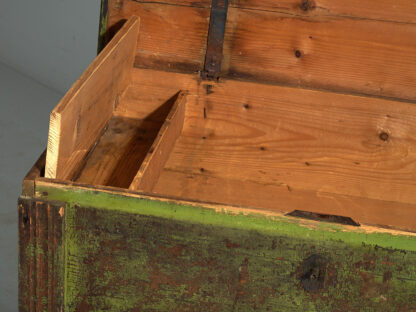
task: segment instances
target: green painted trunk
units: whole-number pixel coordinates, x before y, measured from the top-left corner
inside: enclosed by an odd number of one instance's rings
[[[47,228],[61,224],[62,239],[50,239],[46,247],[41,240],[28,241],[20,254],[25,259],[38,258],[56,242],[55,255],[48,255],[49,267],[61,268],[55,285],[61,285],[61,290],[54,293],[56,308],[62,307],[64,311],[317,311],[411,311],[416,309],[416,239],[412,236],[383,233],[369,233],[359,228],[286,217],[238,214],[195,206],[111,193],[107,191],[64,186],[36,186],[37,201],[51,203],[42,206],[49,221]],[[28,215],[32,225],[43,214],[39,211]],[[47,310],[52,305],[45,300],[43,307]],[[51,292],[50,285],[44,285],[46,294]]]
[[[23,182],[23,191],[19,203],[19,311],[26,311],[416,311],[416,234],[361,226],[351,226],[307,220],[280,215],[234,213],[244,209],[155,198],[120,189],[82,185],[42,179],[46,159],[44,154]],[[101,0],[98,52],[102,50],[116,29],[107,25],[109,15],[108,10],[124,14],[122,1]],[[189,7],[199,7],[197,2]]]

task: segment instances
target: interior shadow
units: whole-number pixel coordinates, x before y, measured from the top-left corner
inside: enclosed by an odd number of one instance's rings
[[[111,40],[115,35],[122,27],[125,23],[126,23],[127,19],[122,19],[107,29],[105,36],[105,45],[111,41]]]
[[[106,130],[93,149],[89,154],[80,173],[75,181],[87,183],[124,188],[128,188],[139,170],[141,165],[168,115],[179,93],[178,92],[166,102],[151,113],[145,119],[137,119],[115,116],[109,122]]]
[[[150,114],[147,118],[143,119],[138,127],[129,141],[124,153],[120,159],[117,166],[113,172],[109,180],[109,186],[112,186],[124,188],[128,188],[139,170],[142,163],[156,138],[158,133],[174,104],[179,93],[179,92],[171,98],[157,109]]]

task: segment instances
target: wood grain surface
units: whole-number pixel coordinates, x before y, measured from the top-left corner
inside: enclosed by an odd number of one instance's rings
[[[350,216],[361,222],[387,225],[409,229],[416,225],[416,141],[416,107],[411,103],[318,91],[228,80],[218,84],[200,81],[197,76],[140,69],[134,69],[132,84],[118,107],[118,112],[130,117],[141,114],[135,102],[150,103],[156,105],[172,95],[174,89],[188,90],[185,126],[153,191],[165,195],[288,211],[296,209]],[[153,85],[146,96],[142,91]]]
[[[320,16],[337,16],[364,19],[370,19],[384,21],[389,21],[407,23],[416,23],[416,2],[409,0],[351,0],[346,2],[345,0],[283,0],[279,1],[271,0],[264,0],[260,1],[254,0],[230,0],[230,6],[238,8],[256,10],[281,12],[290,15],[297,15],[301,17]]]
[[[132,182],[128,188],[132,190],[138,190],[146,192],[151,192],[159,177],[164,168],[165,164],[169,157],[176,142],[182,131],[184,125],[185,111],[186,95],[184,92],[180,92],[173,98],[174,102],[170,111],[159,131],[155,139]]]
[[[279,13],[250,11],[230,8],[229,12],[226,36],[224,46],[223,73],[233,77],[261,81],[269,81],[336,91],[365,94],[414,100],[416,99],[416,39],[416,25],[411,24],[380,22],[381,21],[328,17],[298,18]]]
[[[343,0],[283,0],[279,1],[273,0],[264,0],[260,1],[254,0],[229,0],[229,7],[257,11],[267,11],[284,13],[301,17],[322,16],[336,16],[365,19],[406,23],[416,23],[416,3],[410,0],[369,0],[365,1],[359,0],[351,0],[347,2]],[[110,14],[114,16],[114,12],[121,10],[128,11],[123,7],[131,3],[146,4],[151,3],[178,6],[183,6],[205,8],[210,8],[212,0],[166,0],[162,1],[154,0],[110,0],[109,7]]]
[[[231,0],[227,18],[222,75],[249,80],[274,82],[358,94],[366,94],[403,99],[416,100],[416,65],[414,61],[416,52],[416,29],[415,18],[416,4],[406,0],[361,1],[355,0],[348,4],[341,0],[333,1],[291,0],[273,1]],[[202,70],[206,46],[210,4],[206,0],[193,2],[183,1],[151,2],[123,0],[112,0],[109,4],[109,30],[134,13],[142,18],[142,29],[137,46],[135,66],[183,72],[193,72]]]
[[[137,43],[135,64],[137,66],[150,68],[192,72],[202,69],[205,55],[206,36],[208,31],[210,10],[208,8],[185,6],[166,5],[162,3],[148,2],[142,3],[131,1],[109,0],[109,6],[108,25],[110,34],[119,27],[119,23],[133,15],[140,16],[141,22],[141,28]]]
[[[50,120],[45,176],[49,178],[72,179],[77,170],[90,149],[99,137],[111,116],[118,97],[129,84],[134,56],[134,47],[137,41],[140,20],[136,17],[132,17],[124,26],[111,42],[91,64],[51,113]]]

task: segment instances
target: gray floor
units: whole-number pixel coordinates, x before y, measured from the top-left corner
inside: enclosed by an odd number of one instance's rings
[[[101,0],[38,0],[34,1],[26,0],[0,0],[0,61],[20,71],[59,92],[63,92],[75,81],[96,55],[98,34],[100,6]]]
[[[0,312],[17,311],[17,199],[21,190],[21,181],[26,173],[34,163],[37,158],[46,147],[49,113],[58,102],[62,95],[52,90],[0,63],[0,197],[0,281]]]

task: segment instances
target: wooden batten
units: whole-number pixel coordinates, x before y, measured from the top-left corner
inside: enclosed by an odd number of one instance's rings
[[[156,184],[163,169],[177,140],[181,133],[184,125],[185,112],[186,94],[185,92],[179,92],[170,112],[160,130],[154,142],[129,188],[131,190],[137,190],[145,192],[151,192],[155,184]]]
[[[99,137],[108,121],[111,117],[118,97],[125,89],[129,83],[134,56],[134,50],[137,40],[139,25],[139,17],[132,17],[124,25],[111,42],[91,64],[51,113],[50,120],[45,176],[49,178],[72,179],[88,152]]]

